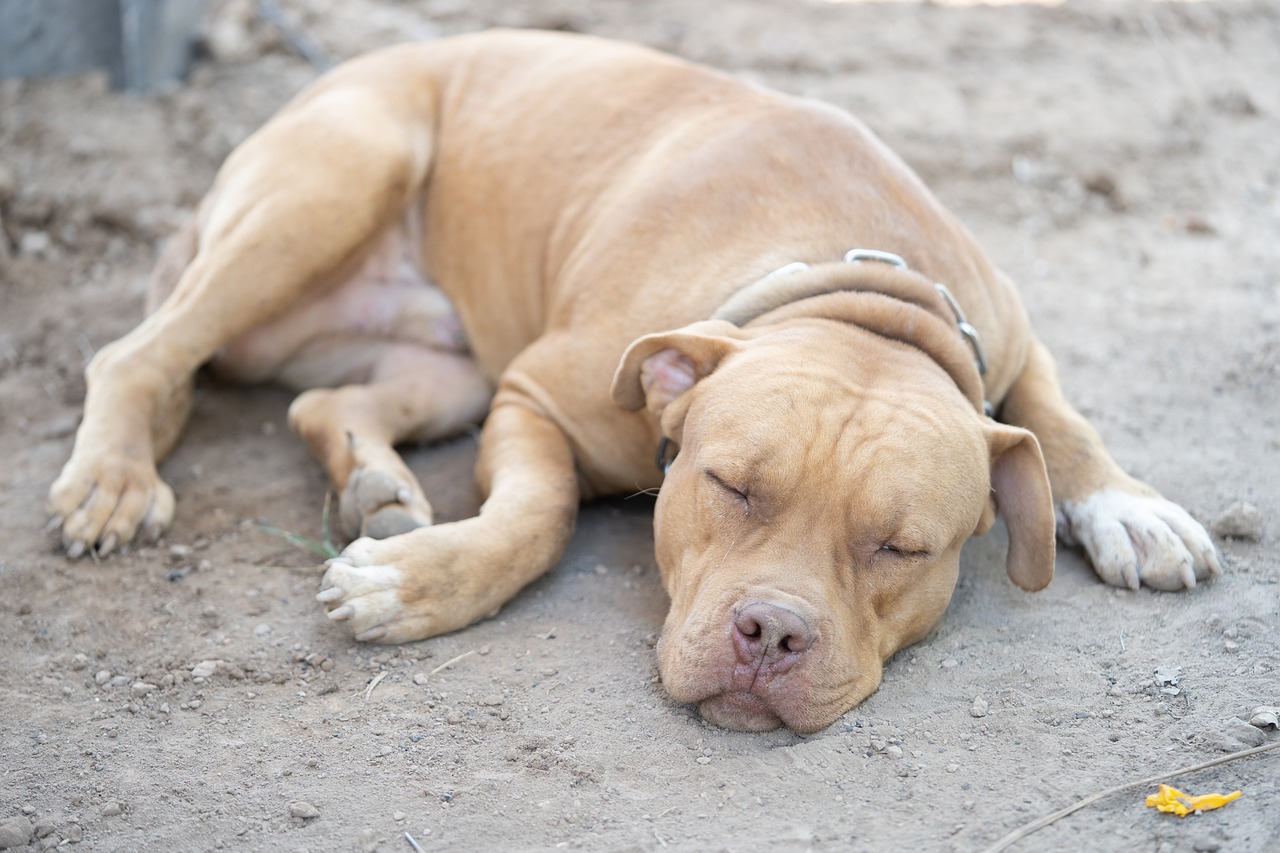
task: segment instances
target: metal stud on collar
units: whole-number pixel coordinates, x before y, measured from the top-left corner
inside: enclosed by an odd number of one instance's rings
[[[847,263],[854,263],[864,261],[876,261],[886,263],[904,270],[909,268],[907,262],[900,256],[886,251],[870,249],[855,248],[848,251],[844,256],[843,260]]]
[[[935,283],[936,290],[942,295],[954,314],[958,329],[968,341],[973,351],[980,375],[985,375],[988,368],[988,363],[985,351],[976,328],[969,323],[958,301],[945,285],[941,283]]]

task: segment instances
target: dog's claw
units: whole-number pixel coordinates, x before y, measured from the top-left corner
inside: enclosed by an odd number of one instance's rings
[[[333,621],[344,621],[352,617],[355,612],[353,607],[348,604],[328,612],[328,618]]]
[[[65,521],[65,516],[56,514],[51,517],[46,525],[45,530],[46,533],[54,532],[61,529]]]
[[[316,595],[316,600],[323,603],[335,601],[342,598],[345,593],[340,587],[331,587],[322,591]]]
[[[81,540],[74,540],[67,548],[67,556],[71,559],[78,559],[85,553],[87,546],[85,542]]]
[[[371,642],[379,639],[386,635],[387,628],[379,626],[367,630],[355,635],[356,640],[362,642]]]
[[[105,557],[114,551],[118,544],[118,538],[115,533],[110,533],[102,540],[97,549],[97,557]]]

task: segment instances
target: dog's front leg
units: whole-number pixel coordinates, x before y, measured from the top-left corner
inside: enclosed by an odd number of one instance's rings
[[[1125,473],[1109,454],[1096,430],[1066,401],[1060,389],[1055,364],[1047,349],[1036,341],[1024,371],[1002,405],[1002,419],[1034,431],[1041,444],[1054,498],[1059,538],[1068,544],[1083,546],[1100,578],[1111,584],[1137,589],[1140,584],[1169,591],[1195,586],[1197,581],[1222,573],[1216,549],[1206,531],[1184,509],[1161,496],[1155,489]]]
[[[422,528],[383,540],[359,538],[330,563],[317,598],[327,606],[330,619],[348,625],[357,640],[396,643],[419,639],[459,629],[496,612],[528,583],[545,573],[559,560],[573,532],[579,497],[574,461],[568,438],[550,419],[517,402],[498,404],[488,416],[481,438],[477,477],[487,497],[477,518]]]

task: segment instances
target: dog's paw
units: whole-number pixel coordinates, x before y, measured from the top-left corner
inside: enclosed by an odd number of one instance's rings
[[[352,542],[338,557],[326,561],[327,570],[322,580],[321,591],[316,597],[328,610],[328,618],[337,623],[344,623],[358,641],[396,641],[387,637],[389,625],[396,623],[405,610],[399,592],[404,582],[404,573],[393,564],[378,564],[374,551],[376,541],[367,537]]]
[[[1204,528],[1179,506],[1158,496],[1141,496],[1114,490],[1096,492],[1082,501],[1062,502],[1058,507],[1058,533],[1065,543],[1081,545],[1089,556],[1097,574],[1109,584],[1136,589],[1142,584],[1159,590],[1175,590],[1194,587],[1197,582],[1223,573],[1213,541]]]
[[[420,529],[406,535],[380,541],[366,537],[354,541],[337,557],[329,560],[317,599],[327,608],[329,619],[346,627],[357,641],[399,643],[428,637],[465,627],[495,608],[485,603],[489,592],[477,579],[479,572],[466,570],[465,564],[470,550],[461,545],[467,537],[454,535],[458,523]]]
[[[171,524],[176,503],[171,488],[160,479],[153,464],[122,455],[86,459],[74,454],[50,489],[48,508],[51,517],[50,529],[60,529],[62,543],[69,557],[77,558],[91,551],[103,557],[140,535],[145,539],[153,541]]]
[[[350,536],[384,539],[433,524],[431,507],[407,471],[400,477],[375,468],[361,467],[352,472],[339,499],[339,515],[344,531]]]

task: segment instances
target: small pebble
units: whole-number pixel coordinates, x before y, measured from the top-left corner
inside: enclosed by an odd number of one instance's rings
[[[1206,741],[1224,752],[1233,752],[1262,745],[1266,739],[1264,732],[1259,728],[1253,726],[1238,717],[1231,717],[1222,723],[1220,728],[1206,732],[1204,736]]]
[[[981,718],[987,715],[989,709],[988,702],[980,695],[974,698],[969,712],[972,717]]]
[[[303,820],[320,817],[320,812],[313,805],[305,801],[295,801],[288,806],[288,810],[291,817]]]
[[[1263,524],[1262,513],[1256,506],[1244,501],[1237,501],[1222,512],[1211,524],[1211,531],[1219,537],[1243,539],[1250,541],[1257,541],[1261,538]]]
[[[502,705],[504,700],[500,695],[492,694],[484,697],[479,700],[479,705],[494,707]]]
[[[96,673],[94,677],[95,683],[100,686],[107,684],[111,678],[111,673],[107,670],[101,670]]]
[[[1220,843],[1212,839],[1199,839],[1192,844],[1192,849],[1198,853],[1217,853],[1221,848]]]
[[[78,823],[71,823],[65,831],[65,840],[73,844],[82,842],[83,837],[83,829]]]
[[[424,673],[419,672],[414,675],[412,679],[413,683],[420,686],[425,685],[429,682],[429,677]]]
[[[254,634],[260,636],[265,636],[271,634],[273,629],[269,624],[261,623],[255,627]]]
[[[954,659],[949,658],[941,661],[941,668],[946,669],[953,669],[958,666],[958,662]]]
[[[53,246],[53,241],[48,233],[41,231],[31,231],[21,237],[18,247],[20,254],[30,256],[43,256],[49,253]]]
[[[193,678],[208,678],[212,676],[216,670],[219,660],[206,660],[198,663],[192,670],[191,674]]]
[[[100,815],[104,817],[108,817],[120,815],[123,811],[123,809],[120,803],[115,801],[110,801],[101,807],[100,811]]]
[[[711,763],[711,758],[707,756],[699,756],[696,760],[697,763],[701,765],[706,765]]]
[[[446,716],[446,722],[451,725],[455,725],[461,723],[465,716],[460,712],[455,710],[449,712]]]
[[[34,829],[30,821],[25,817],[12,817],[0,822],[0,849],[14,848],[26,845],[32,837]]]
[[[957,772],[960,768],[959,764],[954,763],[950,763],[946,765],[945,770],[948,773],[953,773]]]
[[[891,759],[895,760],[902,759],[904,755],[902,748],[896,745],[889,745],[885,751],[886,755]]]
[[[396,822],[403,822],[407,817],[406,813],[401,811],[397,811],[393,813],[393,820]]]

